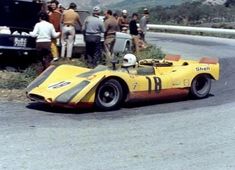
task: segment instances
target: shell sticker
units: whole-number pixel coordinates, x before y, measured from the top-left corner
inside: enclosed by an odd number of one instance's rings
[[[206,67],[196,67],[196,71],[210,71],[210,67],[208,66],[204,66]]]

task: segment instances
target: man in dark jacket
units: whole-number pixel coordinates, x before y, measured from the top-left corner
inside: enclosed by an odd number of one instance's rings
[[[129,27],[130,33],[132,37],[134,46],[135,46],[135,52],[138,53],[139,51],[139,37],[138,33],[139,35],[137,23],[138,18],[138,14],[134,13],[133,12],[132,19],[129,24]]]

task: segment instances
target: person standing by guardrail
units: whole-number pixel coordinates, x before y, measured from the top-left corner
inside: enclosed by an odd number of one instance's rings
[[[116,37],[116,32],[119,31],[119,26],[117,21],[112,14],[113,14],[111,10],[107,10],[106,12],[105,10],[105,18],[106,18],[104,22],[105,25],[104,44],[105,49],[107,57],[107,62],[111,62],[110,61],[112,58],[113,52],[113,48],[115,43]]]
[[[147,8],[144,8],[144,13],[139,22],[140,32],[140,39],[144,41],[144,43],[146,43],[145,39],[145,35],[147,31],[147,27],[149,16],[149,12]]]
[[[84,38],[86,46],[86,50],[85,59],[86,59],[88,64],[89,64],[93,67],[97,66],[101,61],[101,52],[102,48],[101,41],[101,33],[105,33],[105,29],[103,21],[99,18],[100,12],[100,7],[96,6],[93,8],[92,15],[87,17],[84,22],[82,29],[84,34]]]
[[[82,27],[79,14],[75,11],[77,7],[78,6],[74,3],[70,3],[69,8],[70,9],[64,10],[61,20],[62,26],[61,44],[62,45],[61,52],[61,57],[64,58],[66,52],[66,58],[71,59],[72,56],[73,46],[75,39],[75,27],[77,23]]]

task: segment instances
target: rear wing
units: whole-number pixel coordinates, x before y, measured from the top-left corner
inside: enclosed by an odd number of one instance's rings
[[[210,64],[217,64],[219,61],[219,59],[217,58],[206,57],[202,57],[199,61],[199,63]]]
[[[170,54],[166,54],[165,56],[165,60],[174,61],[179,61],[181,58],[181,56],[179,55]]]
[[[201,57],[199,61],[199,63],[210,64],[216,64],[220,61],[219,60],[218,58],[206,57]],[[170,54],[166,54],[164,59],[166,60],[173,61],[178,61],[182,58],[181,57],[180,55]]]

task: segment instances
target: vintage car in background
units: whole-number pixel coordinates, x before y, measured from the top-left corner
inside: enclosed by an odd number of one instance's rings
[[[47,69],[29,85],[26,90],[27,97],[33,101],[42,102],[52,105],[66,107],[90,107],[94,106],[99,109],[104,110],[110,110],[119,108],[125,102],[140,100],[147,103],[150,101],[159,101],[173,98],[177,99],[181,96],[187,97],[188,95],[199,99],[207,97],[210,92],[212,80],[218,80],[220,69],[218,59],[210,58],[202,58],[198,61],[181,59],[180,56],[175,56],[168,55],[163,60],[149,59],[139,61],[139,65],[134,71],[130,71],[129,68],[124,68],[116,69],[105,66],[98,66],[93,69],[86,68],[69,65],[51,66]]]
[[[126,53],[131,51],[132,49],[132,38],[130,34],[125,33],[121,32],[117,32],[116,35],[116,41],[114,47],[114,52],[117,53]],[[74,46],[74,52],[77,53],[84,53],[85,51],[85,44],[83,35],[81,31],[81,29],[78,24],[76,27],[76,36]],[[90,15],[91,15],[89,11],[85,10],[81,10],[77,11],[80,17],[82,23],[84,23],[86,17]],[[100,19],[102,20],[105,18],[102,16],[100,16]],[[103,36],[102,41],[104,41],[104,37]]]
[[[28,62],[35,56],[36,52],[36,41],[35,43],[36,38],[29,36],[29,32],[33,30],[34,25],[38,22],[38,15],[39,11],[43,9],[43,3],[37,1],[31,0],[1,0],[0,3],[0,60],[1,64],[6,63],[4,64],[15,62],[16,66],[21,62]],[[26,58],[23,57],[28,57]]]

